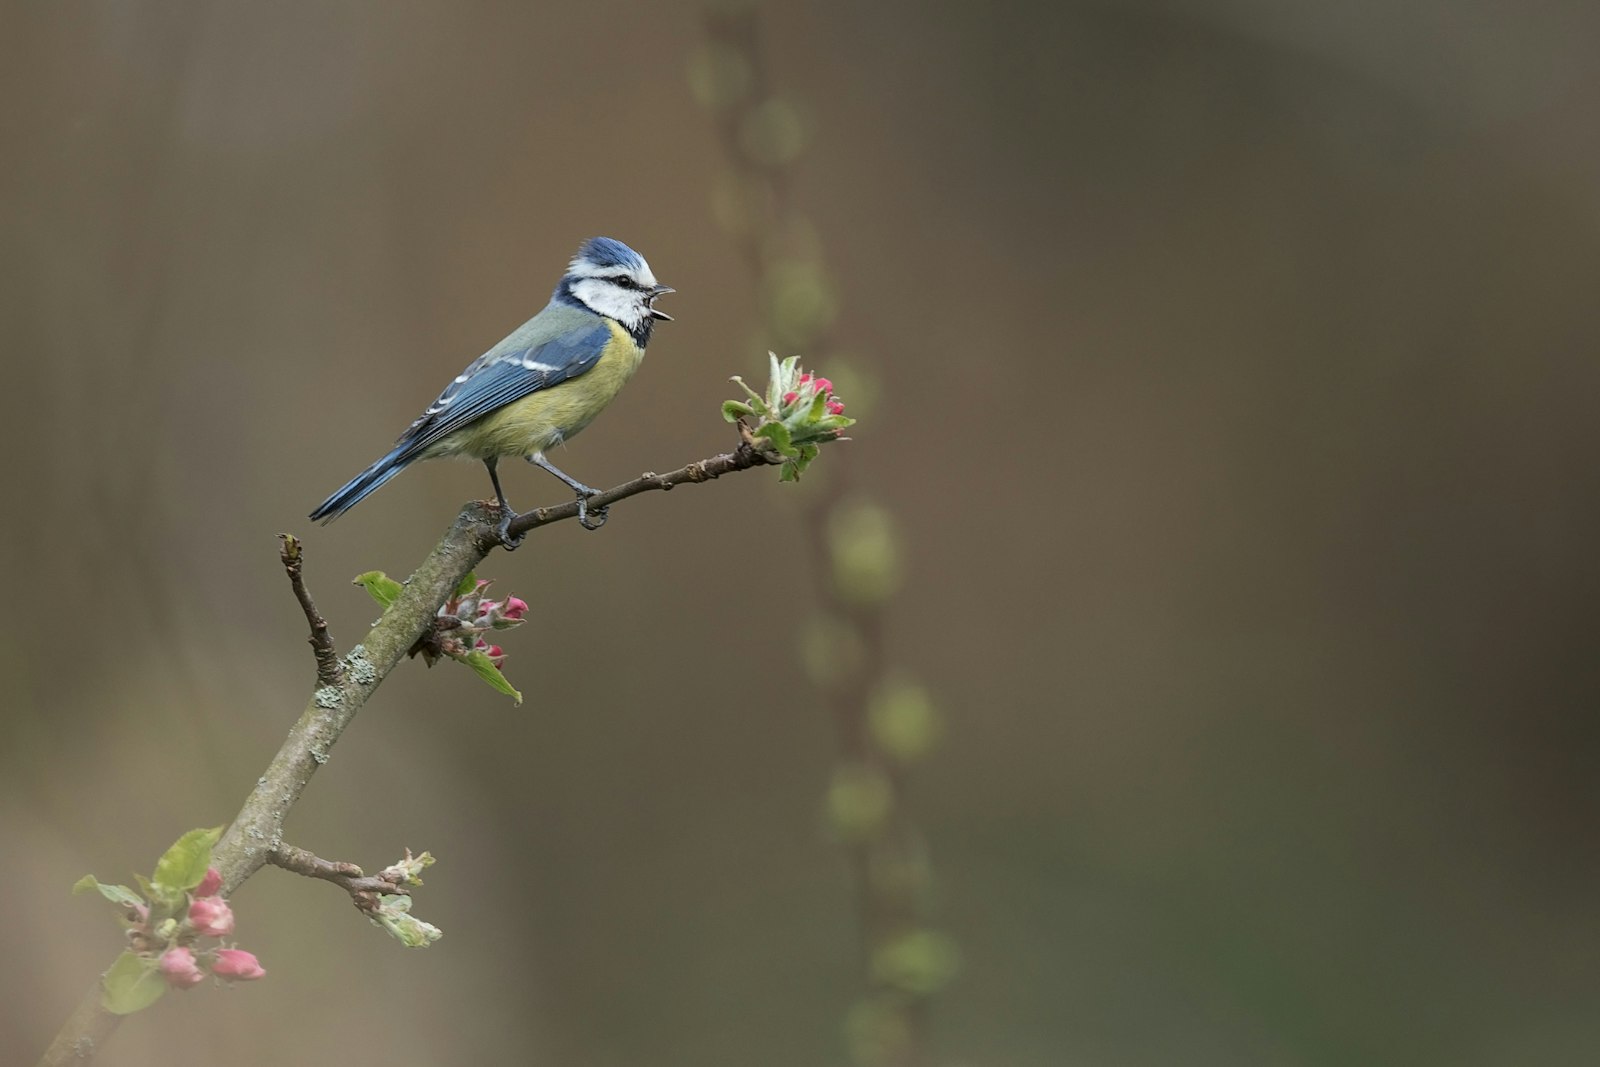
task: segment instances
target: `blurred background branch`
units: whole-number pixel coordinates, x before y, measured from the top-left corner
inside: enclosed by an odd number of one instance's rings
[[[953,940],[930,926],[933,890],[927,848],[906,796],[907,771],[930,751],[941,729],[926,689],[903,668],[893,667],[886,642],[887,612],[903,573],[895,519],[882,501],[893,496],[893,486],[855,488],[848,472],[832,467],[822,471],[798,504],[818,602],[800,634],[803,664],[837,732],[837,761],[825,803],[831,828],[854,865],[865,990],[849,1010],[844,1027],[852,1058],[864,1067],[922,1067],[933,1062],[927,1001],[954,976],[958,956]],[[691,55],[689,75],[697,100],[711,112],[727,164],[713,193],[713,216],[738,248],[758,297],[762,345],[803,354],[859,415],[880,390],[867,367],[839,351],[831,339],[839,307],[838,284],[826,268],[818,229],[794,202],[793,171],[811,135],[803,108],[775,87],[764,43],[762,14],[754,4],[730,4],[711,9],[704,18],[706,42]]]

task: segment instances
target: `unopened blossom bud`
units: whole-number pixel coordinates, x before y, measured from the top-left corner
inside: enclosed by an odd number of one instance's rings
[[[485,651],[492,664],[498,669],[503,669],[503,664],[506,657],[504,652],[500,645],[490,645]]]
[[[813,391],[831,393],[833,389],[833,383],[827,378],[818,377],[813,380]]]
[[[221,887],[222,879],[219,871],[214,867],[208,869],[205,876],[192,892],[196,898],[210,897],[216,895]]]
[[[513,596],[507,599],[504,606],[503,617],[508,619],[520,621],[525,615],[529,609],[529,605],[520,598]]]
[[[799,393],[791,391],[784,394],[783,399],[783,403],[786,405],[794,403],[798,399]]]
[[[158,966],[167,983],[175,988],[188,988],[198,984],[203,980],[204,974],[199,967],[192,953],[188,948],[179,946],[168,949],[160,958]]]
[[[235,920],[230,907],[224,899],[213,897],[205,897],[193,901],[188,911],[188,921],[198,933],[204,936],[223,937],[233,933]]]
[[[482,617],[491,615],[496,609],[500,607],[500,603],[492,600],[483,600],[478,607],[478,615]]]
[[[827,413],[834,415],[839,415],[843,413],[844,409],[844,402],[830,399],[826,404]]]
[[[219,949],[216,954],[216,959],[211,972],[218,977],[231,981],[243,981],[259,979],[266,973],[252,953],[237,949]]]

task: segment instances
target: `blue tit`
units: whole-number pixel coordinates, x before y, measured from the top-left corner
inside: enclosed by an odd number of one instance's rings
[[[515,515],[501,489],[496,466],[502,457],[520,456],[558,477],[579,495],[580,522],[595,529],[605,514],[585,510],[583,501],[598,492],[564,473],[546,460],[543,453],[580,432],[611,402],[639,367],[656,321],[672,318],[654,307],[655,299],[674,290],[658,283],[645,259],[622,242],[598,236],[582,244],[546,307],[467,367],[400,437],[392,449],[318,506],[309,517],[327,523],[338,517],[416,460],[456,456],[481,459],[487,467],[501,511],[499,534],[506,547],[516,547],[508,532]]]

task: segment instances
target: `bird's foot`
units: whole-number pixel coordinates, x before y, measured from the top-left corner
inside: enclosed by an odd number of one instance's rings
[[[606,522],[608,515],[608,508],[604,506],[590,509],[587,503],[589,497],[599,495],[599,491],[584,487],[585,492],[580,490],[578,497],[578,522],[587,530],[597,530]]]
[[[502,517],[497,527],[497,532],[500,543],[506,551],[513,551],[523,542],[525,535],[518,535],[514,537],[510,534],[510,525],[517,516],[510,508],[503,508]]]

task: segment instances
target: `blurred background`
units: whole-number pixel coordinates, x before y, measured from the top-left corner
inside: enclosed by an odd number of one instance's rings
[[[932,1062],[954,1065],[1593,1063],[1600,1054],[1596,598],[1600,177],[1593,5],[1281,0],[919,5],[774,4],[762,15],[773,83],[798,102],[809,140],[790,191],[820,234],[840,308],[833,337],[879,384],[862,424],[797,487],[760,472],[619,505],[602,534],[560,524],[480,572],[534,603],[536,622],[509,635],[507,673],[529,696],[517,709],[456,667],[404,664],[366,707],[292,815],[289,839],[322,855],[382,867],[406,845],[438,855],[416,907],[446,938],[410,953],[365,924],[338,890],[266,869],[234,897],[240,937],[271,973],[250,988],[174,995],[123,1025],[103,1062],[276,1064],[292,1055],[353,1064],[809,1065],[847,1062],[842,1020],[860,988],[853,876],[823,814],[835,737],[795,653],[815,572],[796,516],[840,474],[895,515],[907,581],[884,609],[886,656],[928,686],[946,741],[909,776],[906,802],[931,848],[937,923],[961,949],[962,971],[928,1009]],[[467,464],[418,466],[328,530],[303,515],[386,446],[459,368],[542,305],[573,248],[595,232],[629,241],[678,292],[634,385],[556,461],[601,486],[724,450],[728,375],[764,376],[752,277],[710,207],[727,158],[686,74],[703,32],[694,6],[217,2],[10,4],[3,54],[0,305],[8,392],[4,550],[15,595],[0,646],[0,838],[11,894],[0,934],[0,1047],[29,1063],[121,944],[107,905],[67,894],[82,873],[127,881],[184,829],[228,820],[304,702],[314,670],[273,535],[304,535],[309,581],[344,648],[376,615],[354,574],[410,571],[485,477]],[[546,474],[512,469],[506,489],[520,506],[564,499]]]

